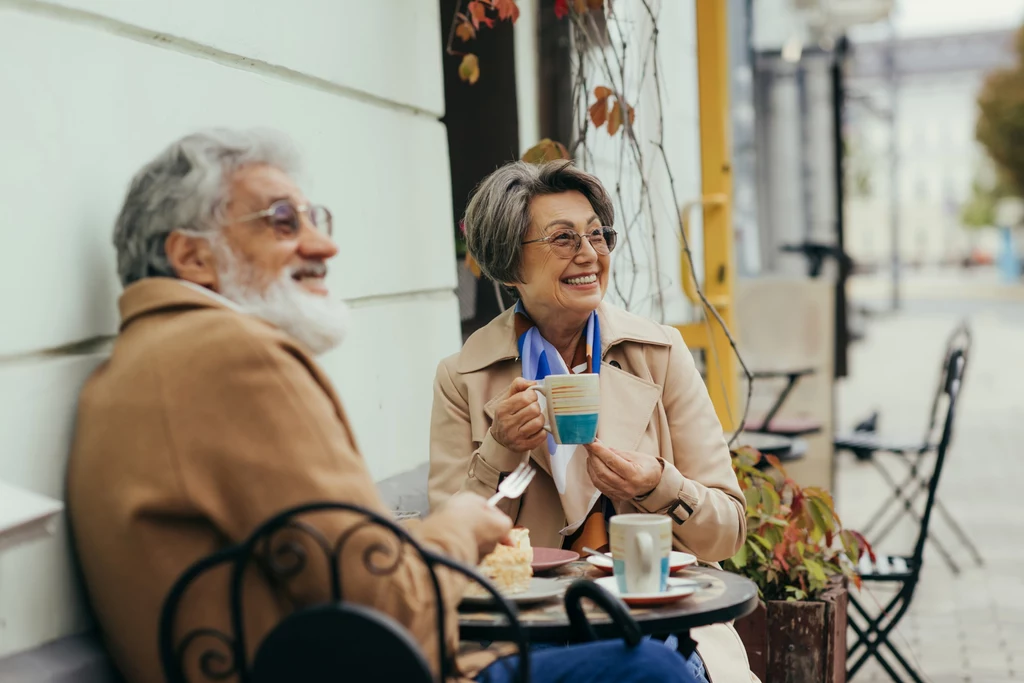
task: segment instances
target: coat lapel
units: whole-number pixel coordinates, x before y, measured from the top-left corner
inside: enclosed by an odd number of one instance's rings
[[[635,451],[648,427],[662,393],[661,387],[633,375],[605,361],[601,369],[601,393],[598,437],[605,445],[621,450]]]
[[[601,367],[601,411],[599,419],[599,438],[609,446],[623,450],[636,450],[647,429],[661,395],[661,388],[604,361]],[[460,354],[457,371],[465,374],[477,372],[502,362],[519,358],[514,330],[513,310],[509,309],[471,336]],[[621,310],[603,302],[598,310],[601,321],[603,356],[623,342],[634,342],[647,345],[669,346],[671,342],[661,326],[652,321]],[[494,381],[494,386],[506,387],[519,374],[518,364],[495,371],[500,377]],[[550,458],[545,450],[530,453],[532,459],[550,476]],[[493,423],[496,407],[501,398],[500,393],[483,406],[489,425]]]

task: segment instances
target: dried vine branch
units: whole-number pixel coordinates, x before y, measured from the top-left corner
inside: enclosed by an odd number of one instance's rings
[[[621,102],[629,101],[627,90],[627,31],[618,14],[611,15],[619,40],[610,42],[607,50],[598,45],[595,58],[591,36],[600,35],[600,28],[593,13],[571,12],[576,61],[573,93],[581,116],[576,116],[579,124],[572,147],[575,156],[582,158],[585,167],[594,167],[594,154],[588,142],[589,122],[586,106],[579,106],[580,98],[590,94],[587,79],[588,66],[596,69]],[[616,167],[614,191],[620,210],[628,206],[623,191],[623,179],[627,172],[639,180],[635,212],[625,216],[624,243],[629,247],[630,285],[625,293],[614,273],[613,278],[616,293],[628,307],[632,304],[638,274],[638,263],[630,237],[643,229],[644,212],[649,217],[650,259],[654,271],[651,283],[658,309],[664,315],[664,286],[658,266],[656,242],[659,224],[650,190],[650,171],[631,117],[623,117],[624,134]],[[639,95],[647,78],[651,78],[655,92],[657,123],[656,137],[650,140],[664,169],[673,204],[678,212],[682,206],[671,164],[665,148],[664,103],[663,83],[659,66],[660,62],[658,14],[654,10],[649,0],[640,0],[651,26],[635,92]],[[708,328],[710,338],[712,319],[720,326],[743,372],[748,385],[743,414],[729,444],[735,443],[747,420],[753,391],[754,377],[739,350],[736,341],[721,315],[709,301],[695,274],[697,270],[689,239],[677,217],[678,233],[701,306],[700,314]],[[719,366],[720,360],[715,345],[710,345],[711,361]],[[731,416],[735,407],[727,404],[726,408]]]

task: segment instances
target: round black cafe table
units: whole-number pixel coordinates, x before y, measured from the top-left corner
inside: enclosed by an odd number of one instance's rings
[[[756,609],[758,602],[757,588],[753,582],[738,575],[706,567],[693,567],[674,573],[673,577],[692,579],[703,585],[695,594],[667,605],[652,607],[631,607],[629,611],[643,634],[655,636],[684,635],[694,628],[732,621],[748,614]],[[566,643],[572,640],[573,635],[562,597],[543,602],[519,606],[519,621],[531,643]],[[513,640],[514,636],[503,615],[495,611],[473,607],[460,610],[460,635],[463,640],[483,642]],[[579,578],[593,579],[608,575],[582,559],[539,576],[555,578],[564,582],[566,587]],[[587,600],[585,612],[597,639],[621,638],[622,632],[601,609],[593,606]]]

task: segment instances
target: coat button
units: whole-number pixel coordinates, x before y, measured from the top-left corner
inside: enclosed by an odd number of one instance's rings
[[[618,368],[616,369],[621,369],[621,364],[617,361],[614,360],[609,363],[612,367]]]

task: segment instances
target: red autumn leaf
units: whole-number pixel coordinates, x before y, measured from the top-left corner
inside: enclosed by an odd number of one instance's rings
[[[612,95],[612,90],[604,86],[597,86],[594,90],[594,94],[596,99],[601,100],[606,99]]]
[[[614,136],[622,124],[623,119],[622,110],[620,102],[616,100],[609,115],[607,127],[609,135]]]
[[[770,463],[773,468],[780,472],[781,472],[785,477],[786,473],[781,464],[781,461],[775,455],[764,454],[764,458]]]
[[[456,35],[464,42],[475,38],[476,32],[471,22],[462,14],[462,19],[461,20],[456,28]]]
[[[600,98],[589,109],[589,116],[594,125],[599,128],[604,125],[608,118],[608,105],[607,98]]]
[[[474,27],[477,28],[482,24],[488,27],[493,27],[494,20],[487,17],[487,5],[479,0],[471,0],[468,6],[468,8]]]
[[[458,70],[460,79],[472,85],[476,83],[480,76],[479,63],[477,55],[470,53],[464,56]]]
[[[556,18],[561,19],[568,15],[569,11],[568,0],[555,0],[554,11]]]
[[[515,0],[493,0],[493,5],[497,11],[499,20],[511,19],[513,23],[518,19],[520,12]]]
[[[467,8],[468,13],[471,18],[474,28],[479,28],[479,19],[486,16],[486,8],[482,3],[477,0],[471,0],[468,5]]]
[[[791,505],[791,515],[798,517],[803,513],[805,496],[802,492],[798,490],[794,493]]]
[[[577,14],[582,14],[586,13],[587,9],[587,0],[574,0],[574,4],[575,10]]]

